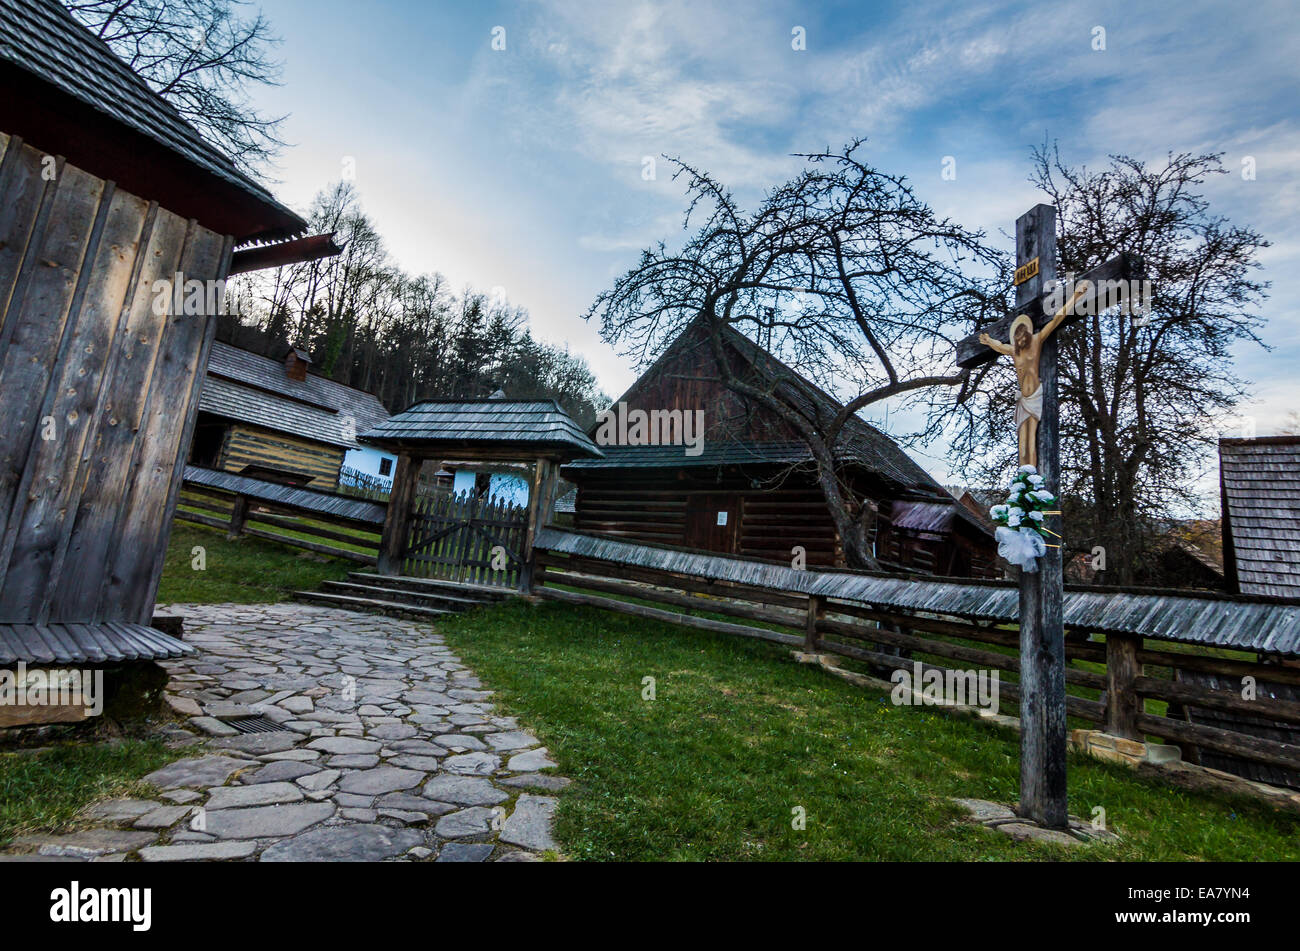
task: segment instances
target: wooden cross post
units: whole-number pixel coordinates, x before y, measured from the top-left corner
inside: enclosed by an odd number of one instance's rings
[[[1123,254],[1079,277],[1068,299],[1057,290],[1056,225],[1055,207],[1039,203],[1016,221],[1016,312],[957,343],[957,365],[972,368],[995,359],[999,353],[1017,353],[1013,324],[1025,329],[1025,315],[1032,321],[1032,335],[1024,338],[1038,346],[1037,379],[1041,389],[1030,395],[1022,379],[1023,416],[1030,416],[1037,407],[1036,445],[1021,446],[1020,463],[1032,460],[1048,489],[1059,496],[1059,430],[1056,332],[1087,314],[1094,314],[1117,302],[1142,270],[1138,260]],[[1021,780],[1019,815],[1049,828],[1065,828],[1068,824],[1066,765],[1067,738],[1063,617],[1063,548],[1054,545],[1039,559],[1037,572],[1021,572],[1019,603],[1020,646]]]

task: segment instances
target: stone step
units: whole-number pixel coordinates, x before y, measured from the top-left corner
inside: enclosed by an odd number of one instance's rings
[[[389,588],[448,596],[475,601],[479,603],[503,601],[512,594],[512,589],[483,586],[433,579],[384,575],[371,572],[351,571],[348,578],[355,582]]]
[[[377,583],[364,583],[353,581],[327,581],[322,584],[322,592],[369,598],[458,612],[483,605],[485,601],[451,595],[439,592],[429,592],[404,589]]]
[[[434,620],[452,616],[457,612],[445,609],[408,604],[372,597],[364,597],[316,591],[296,591],[293,595],[293,600],[358,611],[419,620]]]

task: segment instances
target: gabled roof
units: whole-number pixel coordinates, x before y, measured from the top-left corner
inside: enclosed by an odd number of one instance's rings
[[[387,419],[389,414],[377,397],[364,391],[311,374],[301,381],[288,378],[283,363],[219,342],[214,342],[200,397],[201,411],[347,449],[359,448],[356,436]]]
[[[55,0],[0,0],[0,131],[20,136],[36,149],[65,156],[70,163],[185,217],[193,217],[216,233],[235,235],[236,241],[284,239],[305,230],[305,221],[276,201],[266,189],[239,171],[230,158],[211,145],[166,101]]]
[[[495,398],[472,400],[428,401],[419,403],[379,424],[362,435],[364,441],[392,449],[411,448],[427,451],[479,448],[501,454],[517,450],[526,455],[540,451],[553,452],[564,457],[592,456],[599,457],[602,453],[571,417],[553,400],[514,400]]]
[[[1226,581],[1240,593],[1300,597],[1300,435],[1247,439],[1221,439],[1219,444],[1224,562]]]
[[[854,414],[845,424],[834,448],[837,461],[858,465],[903,490],[929,496],[948,502],[952,498],[941,484],[916,463],[889,437]],[[776,386],[787,401],[805,414],[828,422],[841,410],[841,405],[828,393],[731,327],[723,326],[722,340],[767,381]],[[806,461],[812,457],[803,443],[709,439],[704,442],[706,456],[729,463],[742,461],[757,462],[764,451],[775,454],[769,461],[783,463]],[[648,378],[686,346],[708,346],[696,333],[702,325],[698,320],[689,324],[647,371],[615,403],[626,401],[644,379]],[[662,453],[644,452],[662,447],[612,447],[604,447],[609,460],[627,460],[628,467],[645,467],[667,457]],[[574,463],[575,468],[612,464],[608,463]],[[693,464],[687,456],[680,464]],[[683,449],[673,446],[680,457]]]

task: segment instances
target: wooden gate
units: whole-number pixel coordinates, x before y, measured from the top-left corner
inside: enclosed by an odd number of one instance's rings
[[[407,544],[401,559],[401,575],[436,578],[472,584],[514,587],[519,584],[527,521],[527,509],[501,499],[491,500],[474,497],[464,491],[456,494],[442,493],[418,496],[411,513]]]

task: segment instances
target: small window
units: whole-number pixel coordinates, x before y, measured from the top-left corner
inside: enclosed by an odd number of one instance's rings
[[[392,468],[392,460],[389,458],[381,458],[379,465],[379,476],[387,476],[391,474]]]

